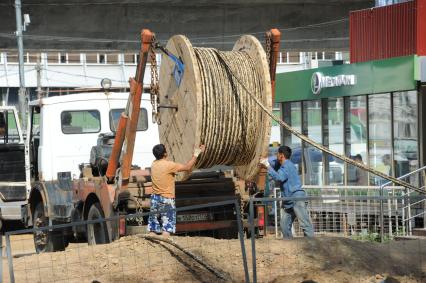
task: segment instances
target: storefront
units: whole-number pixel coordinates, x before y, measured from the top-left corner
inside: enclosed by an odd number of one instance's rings
[[[425,141],[426,102],[424,98],[426,94],[425,75],[426,58],[413,55],[387,59],[278,74],[276,88],[276,102],[280,103],[282,119],[317,142],[329,147],[334,151],[364,163],[384,173],[398,177],[424,165],[426,160]],[[322,153],[286,131],[282,130],[281,143],[290,146],[293,150],[292,161],[297,163],[304,185],[381,185],[384,180]],[[409,181],[417,183],[419,178],[415,176]]]

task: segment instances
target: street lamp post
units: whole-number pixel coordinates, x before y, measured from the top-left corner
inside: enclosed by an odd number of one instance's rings
[[[24,15],[24,25],[22,25],[21,0],[15,0],[16,27],[16,32],[15,32],[17,39],[18,50],[19,68],[19,77],[20,85],[18,97],[19,97],[19,113],[22,127],[25,129],[26,127],[26,94],[25,81],[24,62],[23,39],[23,31],[25,31],[26,27],[30,22],[29,14]]]

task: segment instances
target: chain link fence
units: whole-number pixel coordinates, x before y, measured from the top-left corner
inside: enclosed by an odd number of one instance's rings
[[[424,200],[424,196],[408,196],[395,188],[388,188],[382,197],[377,190],[372,190],[365,193],[355,190],[329,190],[313,191],[305,188],[310,196],[294,198],[251,198],[249,206],[251,237],[252,282],[269,282],[272,278],[278,282],[426,282],[426,240],[419,237],[404,241],[393,241],[394,236],[401,235],[407,236],[402,219],[403,211],[406,207],[407,202],[413,203],[420,200]],[[293,235],[297,237],[290,240],[282,238],[280,223],[280,217],[281,201],[305,201],[314,227],[314,238],[303,238],[303,232],[297,220],[293,224]],[[258,208],[263,206],[276,211],[277,217],[268,221],[263,230],[275,224],[275,233],[257,233],[260,215]],[[388,236],[382,244],[380,235],[382,231]],[[398,281],[385,281],[392,278]]]
[[[137,223],[141,218],[145,221],[153,213],[148,212],[88,221],[15,231],[5,232],[5,244],[6,258],[3,256],[3,282],[166,282],[208,282],[249,281],[248,268],[239,203],[235,200],[178,208],[176,210],[178,221],[176,235],[168,237],[146,234],[146,226],[128,226]],[[122,237],[112,242],[108,241],[102,233],[93,233],[97,243],[104,241],[105,244],[87,245],[87,238],[75,234],[95,228],[96,232],[104,230],[108,233],[109,228],[119,224],[124,218],[128,224],[126,228],[139,232],[134,235]],[[63,251],[37,253],[34,248],[34,241],[39,241],[43,234],[48,237],[57,237],[55,245],[65,247]],[[74,235],[73,240],[66,240],[67,231],[73,231]]]
[[[404,236],[409,234],[414,219],[409,219],[413,208],[405,189],[401,187],[387,187],[383,189],[383,196],[387,198],[381,201],[376,198],[380,196],[380,187],[368,187],[346,186],[342,187],[330,186],[324,186],[320,188],[312,186],[304,188],[308,196],[317,198],[310,201],[309,210],[316,234],[336,234],[344,236],[350,236],[369,237],[373,235],[379,235],[382,231],[386,238],[391,238],[395,236]],[[279,220],[280,213],[278,208],[276,211],[274,203],[268,203],[267,206],[270,218],[276,214]],[[299,236],[304,236],[296,222],[294,233]],[[383,215],[383,229],[381,229],[381,215]],[[399,199],[391,199],[395,196],[399,196]]]
[[[274,218],[261,222],[258,207],[274,208],[275,203],[278,212],[283,198],[251,198],[249,202],[249,219],[247,224],[241,218],[241,206],[236,200],[184,207],[176,209],[178,222],[176,235],[169,237],[146,234],[146,226],[139,226],[140,221],[145,223],[151,213],[147,212],[68,224],[55,225],[41,228],[7,232],[2,243],[2,282],[220,282],[386,282],[392,278],[401,282],[426,282],[426,241],[420,238],[407,241],[392,241],[393,237],[386,237],[384,243],[380,243],[381,226],[388,235],[391,226],[394,237],[402,226],[401,219],[397,220],[407,202],[414,203],[425,196],[408,196],[388,187],[389,194],[377,195],[376,191],[364,194],[330,191],[325,189],[318,193],[307,190],[310,195],[302,198],[285,198],[285,200],[305,200],[314,226],[315,238],[296,237],[303,235],[297,221],[293,224],[295,239],[283,240],[280,233],[279,217],[277,217],[277,234],[270,228],[275,226]],[[133,234],[110,241],[95,232],[91,237],[98,243],[105,240],[105,244],[88,245],[86,235],[95,227],[98,232],[120,224],[125,218],[127,231]],[[58,247],[65,247],[63,251],[37,253],[34,248],[35,241],[43,240],[43,235],[54,237],[62,234],[55,242]],[[71,235],[73,240],[67,239],[62,235]],[[384,214],[382,227],[380,211]],[[380,210],[381,202],[385,209]]]

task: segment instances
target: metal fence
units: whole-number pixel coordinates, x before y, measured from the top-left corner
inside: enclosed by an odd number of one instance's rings
[[[375,188],[365,194],[355,190],[329,191],[325,188],[319,192],[312,189],[309,196],[301,198],[250,198],[248,226],[242,224],[240,204],[235,200],[179,208],[175,211],[183,220],[198,219],[192,211],[215,211],[214,219],[220,220],[232,210],[232,224],[228,227],[212,233],[200,228],[168,238],[148,235],[142,231],[135,235],[123,237],[111,243],[102,245],[88,245],[85,240],[70,242],[64,251],[40,253],[35,253],[33,235],[47,230],[52,234],[59,230],[85,231],[91,225],[108,225],[124,219],[129,223],[146,222],[146,218],[154,213],[144,213],[17,231],[5,232],[5,248],[1,245],[1,255],[5,254],[0,274],[5,282],[149,282],[154,280],[158,282],[225,282],[229,281],[248,282],[301,282],[311,280],[318,282],[379,282],[393,276],[404,282],[426,282],[426,241],[420,239],[400,242],[389,240],[405,228],[399,217],[407,201],[414,203],[420,199],[424,201],[424,196],[409,196],[394,188],[388,188],[388,194],[380,196]],[[315,237],[308,239],[300,237],[284,242],[279,233],[275,235],[266,233],[261,238],[257,232],[258,224],[256,206],[275,207],[278,211],[282,200],[306,201],[315,229]],[[388,234],[392,228],[392,237],[387,237],[385,243],[380,243],[381,226]],[[385,205],[383,226],[381,223],[380,207],[382,201]],[[294,227],[294,235],[303,235],[296,221]],[[269,226],[276,224],[279,232],[279,217],[269,221]],[[244,232],[250,237],[246,240]],[[252,251],[246,255],[247,248]],[[267,229],[268,223],[262,228]]]
[[[413,202],[424,200],[426,196],[410,196],[403,194],[396,188],[389,188],[382,197],[377,189],[367,193],[357,194],[351,194],[345,190],[330,190],[324,189],[317,193],[310,191],[310,196],[294,198],[251,198],[249,205],[249,226],[251,230],[252,280],[262,282],[268,281],[272,278],[287,282],[348,282],[385,282],[386,277],[396,276],[404,282],[426,282],[426,265],[424,261],[426,254],[426,240],[420,239],[399,242],[391,241],[395,235],[406,235],[401,215],[408,201]],[[256,236],[256,225],[258,213],[255,208],[262,205],[280,211],[280,203],[285,200],[306,202],[313,223],[315,234],[314,238],[305,239],[301,237],[291,240],[283,241],[280,231],[279,222],[279,213],[275,213],[275,237],[267,234],[262,237]],[[295,236],[304,236],[296,220],[293,226]],[[385,243],[380,243],[380,231],[386,231],[387,236]],[[386,208],[383,212],[383,226],[381,222],[380,203],[386,204]]]
[[[382,201],[376,197],[381,196],[381,188],[373,186],[368,187],[350,186],[305,186],[304,189],[308,196],[316,198],[310,200],[310,207],[309,212],[314,225],[316,234],[339,234],[344,236],[359,235],[364,235],[374,233],[380,234],[382,231],[385,237],[389,237],[409,235],[412,227],[413,218],[409,216],[413,207],[408,194],[404,188],[395,186],[383,188],[383,195],[386,199]],[[279,233],[278,227],[280,215],[278,207],[274,202],[265,202],[269,217],[269,222],[275,222],[275,233],[277,237]],[[299,236],[303,235],[296,223],[294,233]],[[280,197],[279,188],[276,188],[275,197]],[[380,215],[383,215],[383,229],[380,228],[382,219]],[[425,202],[426,196],[417,202]],[[399,196],[401,199],[391,199],[395,196]]]
[[[247,258],[245,249],[240,206],[236,200],[225,201],[201,205],[189,206],[176,209],[177,215],[193,211],[207,211],[218,214],[210,216],[221,220],[222,214],[230,215],[228,209],[232,210],[231,228],[217,230],[210,235],[203,229],[196,229],[170,237],[151,236],[144,233],[123,237],[109,244],[97,245],[88,245],[84,239],[80,242],[70,242],[64,251],[54,252],[36,253],[34,248],[33,234],[43,231],[49,231],[49,235],[54,235],[55,231],[73,228],[73,231],[82,231],[94,224],[101,227],[118,222],[124,218],[131,223],[146,218],[153,213],[149,212],[67,224],[9,232],[5,232],[7,267],[2,275],[3,281],[16,282],[149,282],[154,281],[185,282],[249,281]],[[233,259],[226,263],[222,261],[223,257]],[[232,241],[224,239],[236,237],[241,239]]]

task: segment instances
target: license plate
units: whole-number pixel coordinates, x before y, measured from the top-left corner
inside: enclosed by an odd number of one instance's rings
[[[180,222],[193,222],[208,221],[212,219],[211,215],[208,213],[199,213],[195,214],[185,214],[177,215],[177,221]]]

